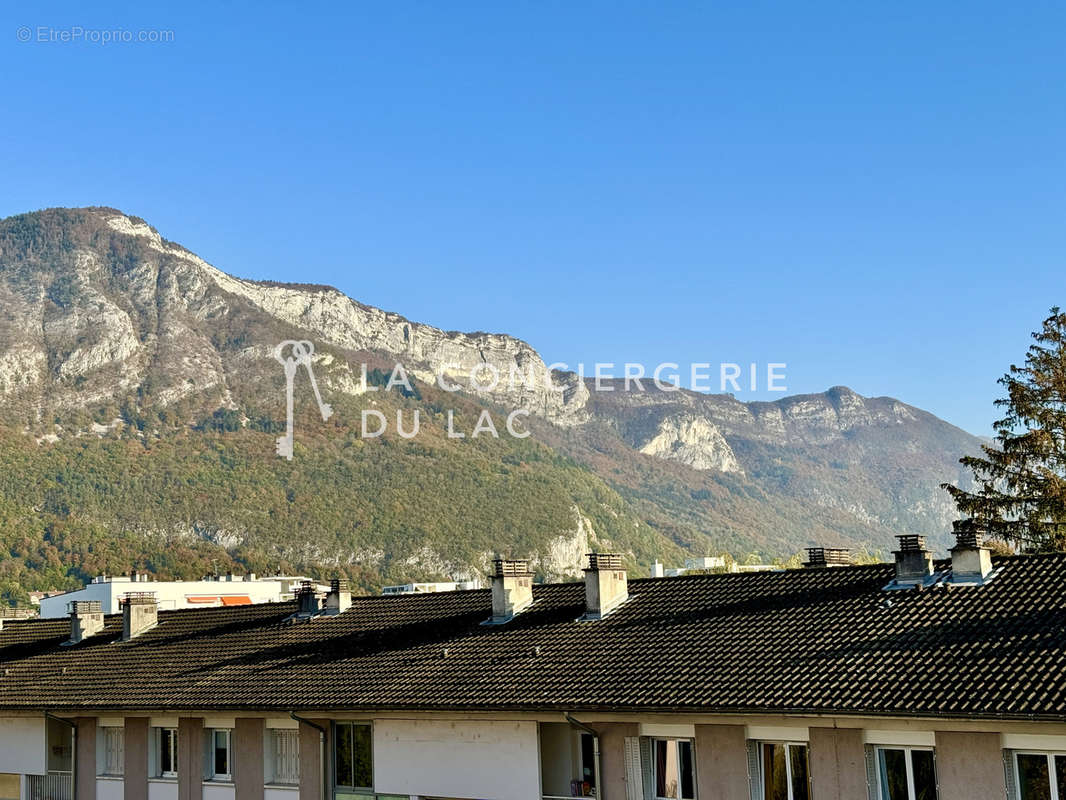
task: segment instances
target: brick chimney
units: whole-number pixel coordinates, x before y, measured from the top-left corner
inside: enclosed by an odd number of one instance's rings
[[[101,601],[71,601],[68,605],[71,624],[71,634],[68,644],[76,644],[98,633],[103,630],[105,623]]]
[[[589,553],[588,557],[589,565],[585,570],[585,585],[586,607],[585,619],[593,620],[602,618],[628,599],[627,573],[622,564],[622,555],[607,553]]]
[[[494,570],[491,581],[492,605],[492,616],[487,624],[504,624],[533,603],[532,591],[533,574],[529,567],[529,561],[521,559],[505,559],[499,558],[494,560]]]
[[[927,549],[924,535],[898,535],[899,549],[894,552],[896,568],[896,581],[903,583],[918,583],[926,580],[933,572],[933,561],[931,552]]]
[[[351,607],[352,597],[348,581],[347,579],[337,578],[331,580],[331,587],[329,592],[326,597],[323,611],[327,614],[335,615],[343,613]]]
[[[983,581],[992,571],[990,549],[984,545],[980,534],[972,532],[957,532],[955,546],[950,549],[952,572],[952,581],[958,582],[977,581]]]
[[[808,560],[802,564],[805,569],[845,566],[850,566],[853,562],[848,548],[807,547]]]
[[[123,641],[128,641],[156,626],[158,619],[158,607],[155,594],[150,592],[128,592],[121,601],[123,616]]]

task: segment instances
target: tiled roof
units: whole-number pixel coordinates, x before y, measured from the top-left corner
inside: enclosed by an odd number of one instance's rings
[[[534,605],[504,626],[483,627],[492,607],[488,590],[356,599],[345,614],[288,624],[293,603],[159,612],[160,625],[129,642],[120,642],[121,616],[109,616],[105,632],[73,647],[60,646],[70,633],[67,619],[6,622],[0,632],[0,708],[67,710],[650,710],[966,716],[1066,719],[1066,553],[996,559],[997,576],[984,586],[941,586],[924,590],[881,591],[894,574],[892,564],[730,575],[701,575],[630,581],[630,600],[603,620],[580,623],[585,593],[582,583],[536,586]]]

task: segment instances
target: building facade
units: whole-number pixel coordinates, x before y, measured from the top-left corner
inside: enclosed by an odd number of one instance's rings
[[[118,613],[120,600],[129,592],[152,592],[161,611],[185,608],[239,605],[278,602],[293,599],[296,587],[307,579],[302,576],[276,576],[257,578],[255,574],[241,576],[221,575],[197,581],[156,581],[145,573],[134,573],[127,576],[99,576],[81,589],[42,596],[38,600],[41,618],[57,618],[67,616],[70,602],[96,601],[100,603],[105,614]]]

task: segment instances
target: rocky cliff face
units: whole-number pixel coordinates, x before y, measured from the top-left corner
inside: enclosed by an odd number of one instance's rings
[[[357,302],[331,287],[285,286],[252,282],[229,276],[178,245],[166,241],[145,222],[106,208],[40,213],[64,218],[51,223],[80,229],[75,246],[43,261],[33,258],[32,242],[19,242],[19,227],[35,228],[40,214],[6,221],[16,231],[4,244],[6,260],[31,267],[32,281],[7,280],[0,289],[9,321],[0,360],[0,394],[47,394],[50,402],[62,408],[86,406],[142,385],[154,364],[165,377],[165,385],[153,384],[155,402],[166,404],[214,389],[226,396],[226,374],[211,329],[248,306],[311,339],[351,351],[374,351],[394,358],[413,376],[429,384],[441,379],[472,391],[471,379],[479,381],[477,392],[494,402],[525,408],[564,426],[584,422],[588,389],[575,378],[556,378],[553,386],[542,358],[526,343],[503,334],[446,332]],[[245,357],[269,359],[274,340],[247,343]]]
[[[675,461],[698,470],[709,470],[723,472],[743,472],[734,453],[719,428],[706,418],[695,414],[682,412],[663,418],[655,435],[640,446],[639,452],[659,458]]]

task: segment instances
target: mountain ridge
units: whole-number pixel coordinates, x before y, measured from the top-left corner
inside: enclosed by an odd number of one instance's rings
[[[55,526],[77,528],[79,537],[134,520],[133,503],[153,503],[120,473],[148,463],[128,448],[134,442],[201,487],[205,507],[167,507],[167,480],[146,477],[162,499],[138,534],[125,537],[128,561],[160,556],[152,541],[179,532],[217,560],[268,568],[271,558],[313,571],[342,564],[368,589],[386,579],[482,572],[494,547],[529,554],[552,576],[584,545],[614,546],[639,570],[653,558],[680,559],[686,551],[785,556],[812,542],[887,549],[895,532],[922,532],[943,545],[952,510],[938,484],[965,480],[956,460],[979,445],[977,439],[924,411],[891,398],[864,398],[849,389],[752,402],[688,391],[600,392],[574,374],[552,373],[531,344],[506,334],[449,332],[358,302],[333,287],[247,280],[224,273],[140,219],[106,207],[48,210],[0,219],[0,397],[8,430],[29,438],[36,450],[13,451],[23,470],[78,480],[65,467],[84,458],[84,469],[99,470],[98,457],[118,466],[121,498],[102,503],[107,486],[83,495],[61,482],[51,489],[53,501],[15,479],[0,494],[29,540]],[[339,532],[336,514],[306,530],[310,546],[302,556],[288,549],[278,520],[291,512],[276,499],[263,500],[274,516],[258,524],[242,509],[223,506],[217,482],[233,491],[256,491],[237,477],[206,468],[214,450],[249,465],[266,487],[293,481],[366,519]],[[314,369],[339,414],[327,424],[316,418],[306,396],[298,396],[296,473],[272,456],[284,384],[272,347],[282,339],[312,339],[316,346]],[[345,497],[341,485],[321,474],[307,484],[300,465],[314,460],[316,470],[332,463],[387,495],[403,483],[400,467],[435,485],[430,492],[444,508],[426,516],[414,486],[399,492],[410,514],[426,518],[414,527],[377,506]],[[444,412],[453,406],[469,427],[479,413],[501,418],[515,408],[529,408],[532,440],[450,442]],[[391,432],[370,441],[359,438],[356,421],[368,410],[423,414],[427,434],[409,442]],[[505,508],[479,488],[499,480],[529,499],[551,485],[550,523],[536,523],[537,510]],[[400,361],[413,379],[411,393],[366,391],[358,365],[385,372]],[[504,375],[514,368],[530,383],[473,391],[468,373],[484,361]],[[496,507],[494,515],[464,524],[447,505],[472,497]],[[467,544],[448,543],[426,526],[430,518]],[[436,386],[438,371],[465,391],[453,395]],[[181,440],[199,455],[191,460],[172,446]],[[62,578],[80,577],[87,567],[74,565]],[[49,514],[32,510],[55,501]]]

